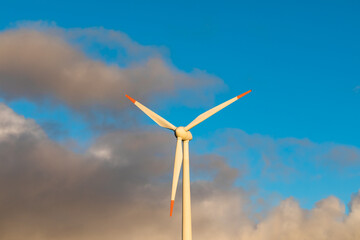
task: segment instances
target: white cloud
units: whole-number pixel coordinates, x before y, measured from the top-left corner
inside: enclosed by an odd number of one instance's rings
[[[0,102],[0,141],[9,137],[19,136],[23,134],[29,134],[35,137],[40,138],[45,137],[45,134],[39,126],[31,119],[25,119],[24,117],[17,114],[11,109],[4,104]]]
[[[244,231],[239,239],[244,240],[259,240],[263,239],[272,240],[297,240],[302,239],[325,240],[336,240],[340,239],[349,240],[355,240],[360,238],[360,230],[358,227],[360,224],[360,205],[356,203],[360,200],[360,193],[353,196],[351,204],[352,211],[347,216],[345,212],[345,206],[336,197],[331,196],[318,202],[314,208],[310,210],[301,209],[298,203],[292,198],[285,200],[277,207],[264,219],[260,222]]]
[[[90,154],[99,159],[106,160],[108,160],[112,158],[112,154],[110,150],[109,149],[104,147],[105,148],[91,148],[89,151]]]

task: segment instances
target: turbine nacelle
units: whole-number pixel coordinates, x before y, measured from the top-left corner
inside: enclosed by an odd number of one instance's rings
[[[185,127],[177,127],[174,131],[176,138],[180,138],[184,141],[189,140],[189,141],[193,139],[192,135],[190,131],[185,130]]]

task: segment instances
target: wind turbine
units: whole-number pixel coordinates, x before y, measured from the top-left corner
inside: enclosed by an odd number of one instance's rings
[[[249,90],[207,111],[200,115],[185,127],[176,127],[172,124],[160,116],[129,96],[125,95],[128,99],[160,126],[174,131],[177,141],[175,155],[174,170],[173,174],[171,198],[170,209],[170,216],[172,216],[173,209],[177,186],[182,163],[183,160],[183,182],[182,225],[182,240],[192,240],[191,215],[191,205],[189,163],[189,141],[192,140],[192,135],[189,130],[224,108],[252,91],[253,90]],[[182,150],[182,141],[184,146],[184,150]]]

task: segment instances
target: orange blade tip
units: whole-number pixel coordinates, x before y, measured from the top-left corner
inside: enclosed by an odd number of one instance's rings
[[[135,100],[129,96],[128,95],[124,95],[132,102],[135,103],[137,101]]]
[[[246,95],[251,92],[253,91],[251,90],[248,91],[237,96],[238,99]]]
[[[170,211],[170,216],[172,216],[174,203],[174,200],[171,200]]]

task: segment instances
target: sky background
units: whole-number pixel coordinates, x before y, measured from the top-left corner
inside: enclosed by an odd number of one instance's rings
[[[312,212],[324,201],[336,202],[346,218],[351,216],[358,195],[360,178],[360,70],[360,19],[359,15],[360,3],[356,1],[207,1],[184,1],[180,3],[165,1],[62,1],[50,3],[46,1],[8,1],[3,3],[0,12],[0,99],[3,111],[1,136],[6,139],[15,134],[21,136],[13,146],[20,151],[25,144],[24,133],[45,139],[60,159],[64,155],[82,159],[81,166],[98,169],[91,179],[102,179],[100,186],[113,189],[117,181],[134,181],[136,169],[147,158],[151,159],[140,172],[147,175],[136,186],[159,185],[165,189],[155,189],[165,195],[164,205],[156,206],[161,219],[162,210],[168,214],[168,201],[175,143],[171,132],[160,129],[125,98],[123,94],[128,94],[177,126],[186,125],[204,111],[250,89],[254,91],[191,130],[194,138],[190,145],[194,201],[205,201],[206,189],[213,193],[208,198],[231,206],[238,206],[241,223],[264,224],[283,206],[295,204],[299,211]],[[0,174],[7,181],[16,177],[26,165],[25,157],[10,154],[2,144],[2,159],[14,159],[20,162]],[[127,187],[104,193],[116,199],[118,195],[154,196],[137,194]],[[256,239],[269,231],[270,227],[260,232],[230,232],[245,239]],[[55,170],[62,167],[56,163],[48,179],[62,179],[63,175]],[[120,164],[136,158],[136,165],[125,171]],[[163,160],[164,169],[157,173],[151,166],[156,166],[158,159]],[[71,189],[91,189],[94,193],[105,194],[86,186],[80,187],[72,182]],[[84,231],[58,239],[80,239]],[[148,135],[160,140],[158,145],[140,139],[151,140]],[[158,149],[145,153],[146,143]],[[217,239],[239,239],[229,235],[220,235]],[[133,139],[133,145],[124,145],[124,138]],[[160,227],[149,224],[150,234]],[[103,165],[90,165],[99,157]],[[114,171],[107,168],[110,161],[115,164]],[[324,224],[326,234],[334,226]],[[99,228],[98,233],[110,232],[110,229]],[[57,208],[59,202],[55,201],[48,209]],[[80,199],[88,197],[86,190],[83,195],[75,195]],[[356,239],[358,232],[349,235],[348,239]],[[40,194],[45,204],[52,201]],[[138,239],[133,234],[129,231],[128,239]],[[108,170],[112,178],[103,180]],[[144,208],[150,207],[151,203],[141,203]],[[202,225],[195,221],[196,213],[193,220],[200,230]],[[26,194],[29,205],[34,200]],[[95,205],[107,202],[101,198]],[[58,196],[51,192],[44,196]],[[16,210],[11,215],[16,220]],[[229,196],[220,200],[219,195]],[[181,208],[178,200],[178,216]],[[196,188],[200,191],[197,199]]]

